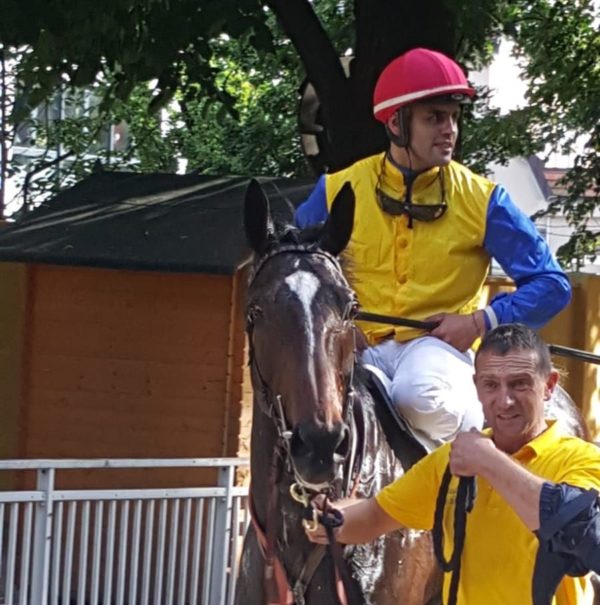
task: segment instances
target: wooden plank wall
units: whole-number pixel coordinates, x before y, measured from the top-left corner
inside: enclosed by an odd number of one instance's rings
[[[2,286],[2,296],[0,296],[0,459],[10,459],[18,456],[19,446],[19,432],[23,382],[22,365],[27,299],[27,266],[16,263],[1,263],[0,268],[0,282]],[[5,489],[14,483],[13,473],[3,471],[0,475],[0,489]]]
[[[238,316],[236,284],[232,277],[106,270],[38,265],[33,267],[25,369],[24,417],[22,422],[21,457],[207,457],[236,454],[238,443],[229,443],[230,433],[239,429],[229,415],[240,417],[234,399],[240,398],[242,345],[229,328],[232,317]],[[162,473],[158,484],[197,484],[197,473],[174,469]],[[110,471],[112,486],[132,487],[132,475],[140,476],[140,484],[145,484],[148,472],[126,473]]]

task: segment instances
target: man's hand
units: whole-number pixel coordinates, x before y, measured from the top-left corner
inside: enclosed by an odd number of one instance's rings
[[[329,538],[325,527],[320,521],[314,530],[311,530],[305,527],[305,532],[308,539],[313,543],[327,545],[329,542]],[[317,512],[318,518],[322,514],[324,506],[327,501],[323,494],[319,494],[312,499],[312,506]],[[346,498],[335,502],[335,506],[330,505],[332,509],[342,510],[346,507],[354,504],[358,501],[354,498]],[[341,527],[333,528],[333,535],[338,542],[338,537],[339,531]]]
[[[316,544],[326,545],[329,544],[329,540],[326,528],[319,522],[314,530],[310,530],[305,527],[305,532],[308,539],[312,542]],[[338,535],[341,528],[333,528],[333,534],[337,542],[338,540]]]
[[[427,317],[424,321],[438,322],[439,325],[430,332],[430,335],[434,336],[448,343],[461,352],[468,350],[476,339],[483,334],[485,327],[483,316],[483,311],[479,310],[472,314],[466,315],[442,313]]]
[[[334,503],[335,508],[343,511],[344,521],[342,525],[333,531],[337,542],[343,544],[360,544],[369,542],[381,535],[399,528],[400,524],[384,512],[374,498],[362,499],[349,498]],[[320,523],[314,531],[305,530],[308,539],[312,542],[320,544],[328,544],[327,532]]]
[[[540,516],[539,511],[541,490],[546,480],[533,474],[495,446],[492,439],[474,429],[468,432],[460,433],[452,444],[450,452],[450,469],[453,475],[464,476],[476,476],[483,477],[491,486],[513,509],[529,529],[534,530],[538,529],[540,525]]]
[[[474,476],[481,475],[489,463],[490,459],[498,453],[492,439],[473,428],[467,432],[459,433],[451,445],[449,461],[451,473],[456,476]]]

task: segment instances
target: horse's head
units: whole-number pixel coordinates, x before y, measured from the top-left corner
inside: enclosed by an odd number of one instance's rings
[[[354,195],[349,184],[345,185],[333,203],[327,223],[310,242],[297,232],[278,233],[272,222],[268,201],[258,183],[252,180],[247,190],[245,206],[245,226],[247,238],[255,254],[255,262],[248,290],[247,311],[247,328],[250,346],[252,378],[255,397],[263,413],[271,415],[284,441],[298,480],[308,487],[323,488],[334,479],[349,449],[349,428],[346,421],[351,405],[349,401],[355,356],[353,317],[357,303],[336,259],[348,243],[352,231],[354,212]]]

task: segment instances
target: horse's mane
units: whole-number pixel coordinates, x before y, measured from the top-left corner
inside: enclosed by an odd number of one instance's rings
[[[273,231],[271,235],[271,241],[266,253],[269,253],[279,246],[283,246],[296,245],[300,247],[312,244],[318,244],[324,224],[323,222],[302,229],[286,220],[275,219],[273,223]],[[352,262],[348,254],[344,250],[338,258],[344,274],[351,284],[353,280]]]
[[[274,224],[274,229],[275,241],[277,245],[288,245],[292,244],[303,245],[317,243],[322,229],[322,224],[302,229],[288,222],[276,221]]]

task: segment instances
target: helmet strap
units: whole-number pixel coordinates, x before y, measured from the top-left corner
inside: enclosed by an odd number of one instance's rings
[[[408,168],[412,169],[412,162],[410,146],[410,109],[404,105],[396,111],[394,116],[396,120],[396,124],[400,134],[395,134],[389,127],[387,123],[385,125],[387,135],[390,141],[399,147],[404,148],[408,157],[409,164]]]
[[[410,139],[410,114],[408,108],[402,107],[395,112],[394,117],[399,130],[399,134],[395,134],[390,128],[386,122],[385,127],[389,140],[398,146],[406,148],[408,150]]]

